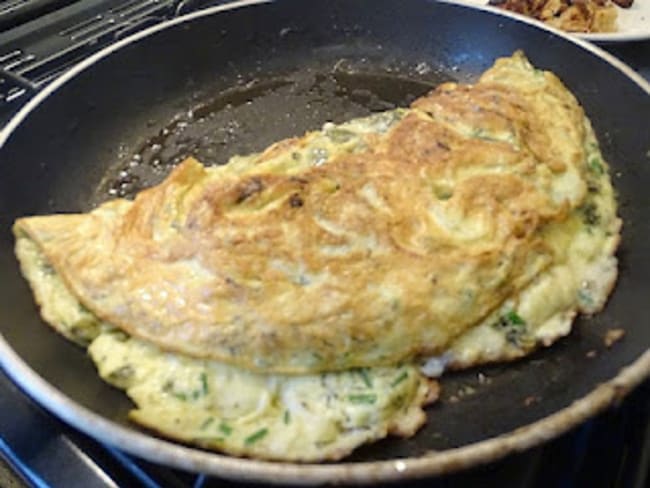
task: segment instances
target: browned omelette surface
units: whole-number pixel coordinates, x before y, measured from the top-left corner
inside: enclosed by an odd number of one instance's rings
[[[420,355],[441,353],[457,338],[522,289],[553,262],[554,250],[544,239],[544,230],[564,220],[586,195],[584,112],[554,74],[534,69],[520,53],[498,61],[474,86],[446,84],[413,103],[411,108],[364,119],[275,144],[259,155],[235,158],[225,167],[205,168],[192,158],[185,161],[160,185],[140,193],[134,201],[114,200],[87,214],[30,217],[16,221],[15,232],[32,238],[78,300],[97,316],[139,338],[184,355],[214,359],[256,370],[293,373],[395,364]]]

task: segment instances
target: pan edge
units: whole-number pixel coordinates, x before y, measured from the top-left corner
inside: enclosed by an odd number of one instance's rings
[[[650,347],[630,365],[625,367],[613,378],[599,385],[587,395],[549,416],[505,434],[461,447],[432,453],[425,456],[382,461],[329,464],[304,464],[278,463],[231,457],[179,445],[132,430],[105,419],[73,401],[42,378],[23,361],[0,333],[0,365],[8,376],[28,395],[52,413],[74,427],[100,441],[147,460],[190,471],[219,476],[240,481],[262,481],[277,484],[297,484],[350,483],[359,484],[382,481],[413,479],[452,473],[473,466],[492,462],[555,438],[609,407],[618,404],[637,386],[650,375]]]
[[[420,477],[454,472],[474,464],[490,462],[557,436],[622,399],[646,377],[650,376],[650,351],[646,351],[643,355],[613,378],[597,387],[588,395],[550,416],[504,435],[458,448],[439,452],[423,457],[361,463],[344,463],[333,465],[301,465],[259,462],[245,459],[238,459],[188,448],[154,438],[106,420],[74,402],[54,388],[39,376],[16,355],[12,360],[13,350],[0,334],[0,364],[11,378],[50,411],[81,430],[131,453],[156,462],[166,462],[182,468],[214,474],[240,480],[261,480],[285,484],[346,482],[363,483]],[[145,31],[105,50],[77,66],[72,73],[48,87],[25,107],[0,134],[0,148],[19,124],[46,98],[64,83],[105,56],[126,45],[159,30],[198,16],[192,14]],[[638,84],[645,92],[650,93],[650,86],[621,62],[594,46],[571,38],[570,40],[603,59],[621,71]],[[269,0],[243,0],[199,14],[206,15],[229,8],[265,3]]]

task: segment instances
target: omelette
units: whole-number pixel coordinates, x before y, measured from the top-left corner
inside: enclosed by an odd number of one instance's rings
[[[167,437],[225,453],[265,459],[308,462],[340,459],[358,446],[389,435],[412,436],[426,420],[424,407],[436,399],[439,387],[434,379],[447,370],[519,358],[568,334],[577,313],[594,314],[603,307],[617,277],[616,251],[621,227],[609,174],[590,123],[577,101],[554,74],[534,68],[521,52],[496,61],[472,86],[446,82],[410,106],[338,124],[326,123],[321,130],[278,142],[260,153],[234,157],[224,166],[206,167],[189,157],[159,185],[139,193],[134,200],[115,199],[88,213],[26,217],[15,221],[16,253],[45,321],[69,339],[85,347],[103,379],[126,392],[136,406],[129,416],[136,422]]]

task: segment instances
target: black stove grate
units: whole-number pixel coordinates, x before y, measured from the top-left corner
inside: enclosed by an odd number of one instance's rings
[[[10,28],[25,22],[42,16],[52,11],[62,8],[78,0],[6,0],[0,2],[0,31]]]
[[[174,0],[129,0],[118,2],[108,2],[104,0],[12,0],[0,2],[0,110],[14,110],[27,99],[29,95],[57,77],[71,66],[107,45],[125,36],[149,26],[204,5],[224,2],[194,2]]]

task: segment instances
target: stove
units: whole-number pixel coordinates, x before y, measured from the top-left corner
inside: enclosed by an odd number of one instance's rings
[[[149,26],[197,9],[226,2],[202,0],[0,0],[0,128],[34,94],[77,62],[116,40]],[[63,423],[38,406],[13,384],[0,369],[0,487],[136,487],[230,487],[251,486],[153,464],[97,442]],[[434,487],[463,486],[574,487],[644,487],[650,480],[650,381],[646,381],[621,404],[557,439],[544,445],[485,466],[442,478],[396,484],[392,486]],[[650,81],[650,40],[640,42],[608,45],[604,47]]]

